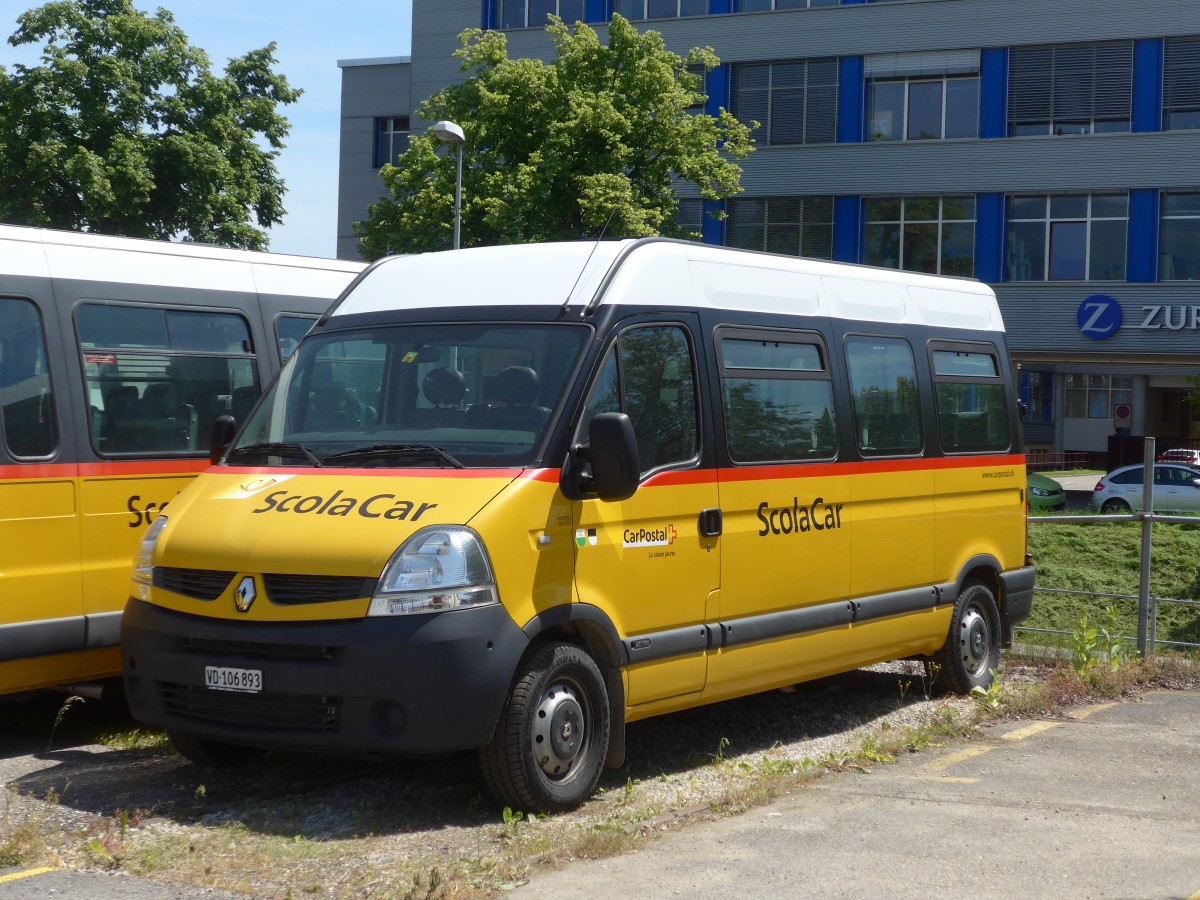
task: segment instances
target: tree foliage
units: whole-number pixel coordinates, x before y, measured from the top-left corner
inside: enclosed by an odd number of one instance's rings
[[[266,229],[282,220],[284,185],[274,164],[290,126],[277,107],[295,102],[301,93],[274,71],[274,43],[229,60],[224,76],[213,74],[206,53],[190,44],[167,10],[148,15],[134,8],[131,0],[57,0],[22,14],[9,43],[14,46],[44,42],[39,66],[0,67],[0,220],[10,223],[159,239],[179,238],[253,249],[266,249]]]
[[[666,49],[660,33],[639,31],[619,15],[612,16],[606,46],[593,29],[579,22],[572,30],[555,18],[547,28],[557,55],[552,61],[508,58],[504,33],[470,29],[460,34],[461,71],[475,73],[464,82],[440,90],[421,105],[417,115],[426,122],[449,120],[463,126],[462,246],[610,236],[687,235],[674,224],[678,203],[676,185],[691,182],[704,199],[717,200],[740,192],[740,167],[735,163],[751,151],[750,129],[724,110],[714,117],[694,109],[704,100],[702,75],[720,62],[710,48],[693,48],[685,58]],[[395,167],[386,164],[380,172],[389,193],[369,210],[369,220],[355,225],[366,257],[448,248],[452,240],[456,161],[432,132],[415,136]]]

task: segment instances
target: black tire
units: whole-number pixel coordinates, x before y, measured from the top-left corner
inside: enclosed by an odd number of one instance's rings
[[[981,582],[973,580],[966,582],[956,601],[947,640],[932,660],[938,667],[938,680],[952,692],[968,695],[975,687],[988,688],[993,680],[992,672],[999,667],[1000,643],[1000,625],[998,609],[992,590]]]
[[[557,642],[536,645],[518,672],[491,742],[480,750],[480,764],[487,787],[499,802],[523,811],[543,813],[568,811],[577,808],[593,793],[601,775],[611,729],[606,684],[596,664],[588,654],[575,645]]]
[[[197,766],[209,768],[229,768],[257,761],[265,754],[265,749],[241,746],[202,738],[190,732],[177,730],[168,730],[168,737],[178,752]]]
[[[1124,500],[1114,498],[1105,501],[1100,510],[1102,514],[1128,514],[1132,512],[1130,505]]]

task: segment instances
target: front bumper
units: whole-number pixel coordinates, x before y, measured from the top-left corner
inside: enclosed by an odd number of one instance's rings
[[[322,622],[252,623],[183,614],[130,598],[122,622],[122,658],[127,699],[135,718],[155,726],[186,731],[211,740],[252,746],[332,752],[410,754],[447,752],[480,747],[490,740],[528,640],[501,605],[419,615]],[[205,666],[260,670],[262,690],[255,693],[210,689],[205,684]]]

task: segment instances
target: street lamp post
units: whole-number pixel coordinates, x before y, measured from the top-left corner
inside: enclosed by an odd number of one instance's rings
[[[455,196],[453,244],[454,249],[460,249],[461,215],[462,174],[463,148],[465,137],[463,129],[455,123],[450,121],[439,121],[434,124],[433,129],[435,136],[442,142],[457,145],[457,166]]]

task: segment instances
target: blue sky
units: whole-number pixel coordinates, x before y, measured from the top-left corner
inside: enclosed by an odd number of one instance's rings
[[[276,41],[277,70],[287,76],[292,86],[305,90],[299,102],[283,109],[292,126],[286,148],[276,162],[288,189],[284,204],[288,212],[283,224],[271,231],[271,251],[332,258],[336,249],[336,227],[340,75],[336,61],[343,59],[409,55],[411,43],[411,0],[193,0],[133,0],[136,7],[150,12],[160,6],[170,10],[191,43],[208,52],[214,71],[223,72],[227,59]],[[41,5],[35,0],[0,0],[0,65],[37,64],[38,53],[28,47],[12,48],[6,40],[16,29],[16,19],[23,11]]]

